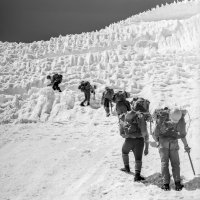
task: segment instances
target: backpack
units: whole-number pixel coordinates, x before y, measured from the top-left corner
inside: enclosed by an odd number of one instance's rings
[[[79,89],[82,91],[89,90],[90,90],[91,86],[89,81],[81,81],[81,83],[78,88]]]
[[[133,100],[131,102],[133,110],[143,112],[148,112],[149,114],[149,109],[150,101],[146,99],[139,97],[135,97],[137,98],[133,98]]]
[[[57,74],[57,73],[53,75],[53,82],[56,83],[54,82],[61,83],[62,81],[62,77],[64,77],[60,74]]]
[[[156,125],[159,130],[159,136],[161,137],[168,138],[172,138],[176,139],[178,135],[177,127],[177,123],[172,122],[169,117],[169,114],[170,110],[168,109],[156,109],[153,114],[153,118],[156,123]]]
[[[128,99],[130,96],[130,94],[128,92],[124,91],[119,91],[115,93],[113,97],[113,101],[116,103],[120,101],[125,101],[127,97]]]
[[[116,102],[116,112],[118,115],[118,116],[131,110],[130,104],[129,101],[125,100],[121,101]]]
[[[140,127],[141,119],[144,116],[139,112],[137,112],[133,110],[130,111],[121,115],[120,118],[120,125],[124,131],[125,133],[125,135],[136,137],[142,137],[142,132]]]
[[[112,100],[114,94],[114,90],[110,88],[107,88],[104,93],[104,98],[111,100]]]
[[[85,90],[90,90],[91,88],[90,82],[88,81],[86,81],[85,84]]]

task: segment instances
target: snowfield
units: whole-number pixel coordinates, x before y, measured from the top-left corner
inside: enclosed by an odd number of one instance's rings
[[[31,43],[18,43],[0,42],[0,200],[6,200],[117,200],[131,200],[135,199],[148,200],[197,200],[200,196],[200,108],[199,100],[200,96],[200,0],[191,0],[161,6],[113,24],[99,31],[72,35],[60,36],[49,41],[38,41]],[[178,106],[187,110],[189,114],[186,118],[188,132],[187,137],[196,174],[194,175],[191,168],[188,156],[184,151],[182,143],[180,142],[181,175],[185,188],[179,192],[174,190],[174,181],[171,181],[171,191],[167,192],[160,189],[161,182],[159,153],[151,136],[149,154],[143,157],[143,163],[142,174],[146,179],[145,183],[138,183],[133,181],[134,165],[133,155],[130,154],[130,160],[131,174],[124,173],[119,170],[123,165],[121,155],[121,149],[124,139],[120,137],[118,129],[118,121],[114,108],[111,116],[107,118],[103,108],[100,103],[102,93],[105,87],[110,85],[115,91],[124,89],[131,93],[131,98],[140,96],[150,100],[150,112],[153,113],[154,109],[163,106]],[[77,89],[81,80],[88,80],[97,86],[95,99],[91,99],[91,107],[79,107],[83,94]],[[47,83],[46,76],[55,72],[63,74],[61,86],[62,93],[54,92],[51,87],[46,87]]]

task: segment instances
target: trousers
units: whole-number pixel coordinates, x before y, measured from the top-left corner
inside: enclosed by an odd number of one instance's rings
[[[142,137],[140,138],[126,138],[124,143],[122,147],[122,157],[124,164],[125,165],[129,165],[129,153],[132,149],[133,155],[134,153],[135,163],[135,171],[137,172],[141,172],[142,164],[142,160],[144,145],[144,138]]]
[[[173,178],[175,182],[181,181],[180,180],[180,162],[178,150],[179,150],[178,141],[176,140],[171,140],[173,141],[167,140],[160,139],[159,150],[159,152],[161,160],[161,173],[164,185],[165,184],[169,184],[170,182],[169,164],[169,160],[171,162],[172,172]]]

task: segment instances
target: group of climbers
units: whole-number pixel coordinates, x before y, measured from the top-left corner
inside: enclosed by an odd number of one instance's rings
[[[152,136],[156,143],[159,150],[160,157],[161,161],[161,173],[163,184],[161,187],[164,190],[170,190],[170,181],[169,164],[169,160],[171,163],[173,176],[175,184],[175,190],[179,191],[184,187],[181,183],[180,171],[180,167],[178,139],[180,139],[183,143],[185,151],[189,154],[191,149],[188,145],[186,138],[186,123],[184,118],[186,114],[186,110],[182,110],[177,108],[170,109],[166,107],[162,109],[156,109],[152,116],[149,111],[149,106],[150,102],[143,98],[135,98],[130,102],[126,100],[127,96],[127,92],[117,92],[113,97],[112,101],[116,103],[116,111],[118,115],[119,121],[119,129],[120,135],[126,139],[122,147],[122,157],[124,164],[124,168],[121,170],[130,173],[129,158],[129,152],[132,151],[134,155],[135,159],[135,174],[134,181],[141,181],[145,179],[140,175],[142,164],[142,155],[144,150],[144,155],[148,155],[149,143],[149,135],[147,129],[147,122],[155,122],[155,127]]]
[[[130,151],[132,151],[135,159],[135,170],[134,181],[142,181],[146,179],[141,174],[143,153],[148,156],[149,150],[149,134],[147,128],[147,123],[151,123],[155,122],[155,127],[151,134],[157,145],[159,151],[161,162],[161,174],[163,182],[161,189],[166,190],[170,190],[170,184],[169,161],[171,162],[173,179],[175,184],[175,190],[179,191],[184,187],[181,182],[180,171],[180,167],[178,139],[179,139],[183,142],[185,151],[189,154],[191,149],[188,145],[186,138],[186,123],[184,118],[187,111],[176,108],[170,109],[167,107],[160,109],[156,109],[152,116],[150,113],[149,108],[150,102],[146,99],[139,97],[135,97],[129,102],[126,98],[130,98],[130,94],[125,91],[114,92],[112,88],[106,87],[102,94],[101,103],[104,107],[107,117],[109,117],[113,108],[113,102],[115,105],[115,110],[117,114],[119,122],[119,134],[125,139],[122,148],[122,158],[124,166],[121,170],[127,173],[130,173],[129,156]],[[80,106],[90,105],[91,92],[95,96],[96,85],[92,86],[89,81],[82,81],[78,87],[83,92],[85,97]],[[61,91],[58,85],[62,80],[62,74],[60,77],[57,73],[56,76],[48,77],[47,78],[52,80],[50,84],[56,90]]]
[[[184,187],[181,183],[180,172],[180,163],[178,149],[178,139],[181,139],[184,145],[184,149],[189,154],[191,149],[188,145],[186,138],[186,125],[184,117],[186,113],[186,110],[174,109],[170,109],[166,107],[162,109],[156,109],[153,115],[150,114],[149,109],[150,102],[146,99],[140,97],[133,98],[131,102],[126,99],[130,97],[130,95],[127,91],[119,91],[115,93],[113,89],[106,86],[102,94],[101,103],[104,107],[107,117],[110,116],[113,107],[113,103],[115,103],[115,110],[117,114],[119,121],[119,130],[120,134],[125,140],[122,146],[122,158],[124,166],[121,170],[125,172],[130,173],[129,159],[129,152],[132,151],[134,155],[135,161],[135,172],[134,181],[142,181],[146,179],[141,175],[142,163],[143,152],[146,156],[149,152],[149,134],[147,130],[147,122],[152,123],[154,120],[155,124],[155,128],[153,132],[152,131],[152,136],[156,143],[159,150],[160,157],[161,161],[161,174],[163,182],[161,189],[166,190],[170,190],[170,184],[169,161],[171,162],[173,176],[175,184],[175,190],[179,191]],[[85,100],[80,104],[82,105],[87,100],[89,103],[89,95],[93,88],[89,83],[87,93],[89,94],[85,95]],[[81,89],[80,85],[78,89]]]

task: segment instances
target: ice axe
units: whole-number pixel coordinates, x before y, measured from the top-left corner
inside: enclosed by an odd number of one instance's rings
[[[195,171],[194,168],[191,158],[189,151],[188,153],[187,151],[190,162],[194,175],[195,175]]]

